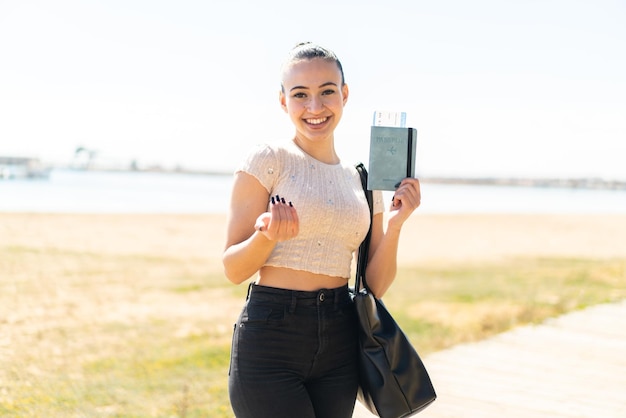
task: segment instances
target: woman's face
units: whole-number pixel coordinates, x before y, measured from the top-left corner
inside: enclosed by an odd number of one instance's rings
[[[342,85],[341,73],[336,63],[319,58],[309,60],[299,61],[287,67],[283,74],[282,84],[284,91],[280,93],[280,102],[282,107],[289,116],[296,129],[296,137],[301,140],[322,141],[328,139],[333,139],[333,133],[341,118],[344,106],[348,97],[348,85]]]

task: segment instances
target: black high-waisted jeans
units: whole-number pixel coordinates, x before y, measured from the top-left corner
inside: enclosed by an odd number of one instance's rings
[[[231,404],[237,418],[350,418],[353,412],[358,384],[356,314],[347,287],[309,292],[272,288],[252,284],[250,288],[247,301],[234,329],[229,376],[229,391]]]

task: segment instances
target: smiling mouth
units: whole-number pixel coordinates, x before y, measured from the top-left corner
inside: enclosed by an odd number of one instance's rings
[[[325,118],[306,119],[306,122],[309,124],[314,125],[318,125],[323,123],[327,121],[328,119],[328,117],[323,117]]]

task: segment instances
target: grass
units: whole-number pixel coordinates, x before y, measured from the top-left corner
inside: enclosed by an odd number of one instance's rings
[[[603,260],[543,258],[531,259],[518,258],[496,263],[488,263],[477,265],[459,265],[447,267],[405,269],[401,270],[395,283],[384,299],[386,304],[409,337],[422,352],[426,353],[442,349],[459,343],[480,340],[519,325],[541,322],[547,318],[600,303],[615,301],[626,297],[626,259]]]
[[[232,325],[245,296],[246,286],[232,286],[219,274],[207,272],[205,260],[187,257],[102,254],[58,249],[40,250],[27,247],[11,246],[0,249],[0,394],[0,417],[231,417],[226,385]],[[480,340],[519,325],[538,322],[563,313],[597,304],[626,299],[626,259],[543,258],[512,258],[494,262],[475,264],[431,265],[401,268],[396,281],[384,299],[389,308],[422,355],[464,342]]]

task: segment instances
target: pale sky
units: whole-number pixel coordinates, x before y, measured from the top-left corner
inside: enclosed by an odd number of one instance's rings
[[[437,0],[371,0],[298,2],[271,0],[180,0],[172,1],[133,0],[0,0],[0,155],[31,156],[58,163],[70,162],[78,145],[96,150],[104,158],[231,171],[255,143],[290,139],[294,129],[278,104],[279,67],[288,50],[299,41],[314,41],[334,50],[342,61],[351,93],[335,143],[344,161],[367,161],[369,130],[374,110],[406,111],[409,125],[418,129],[418,176],[587,176],[626,179],[626,0]]]

